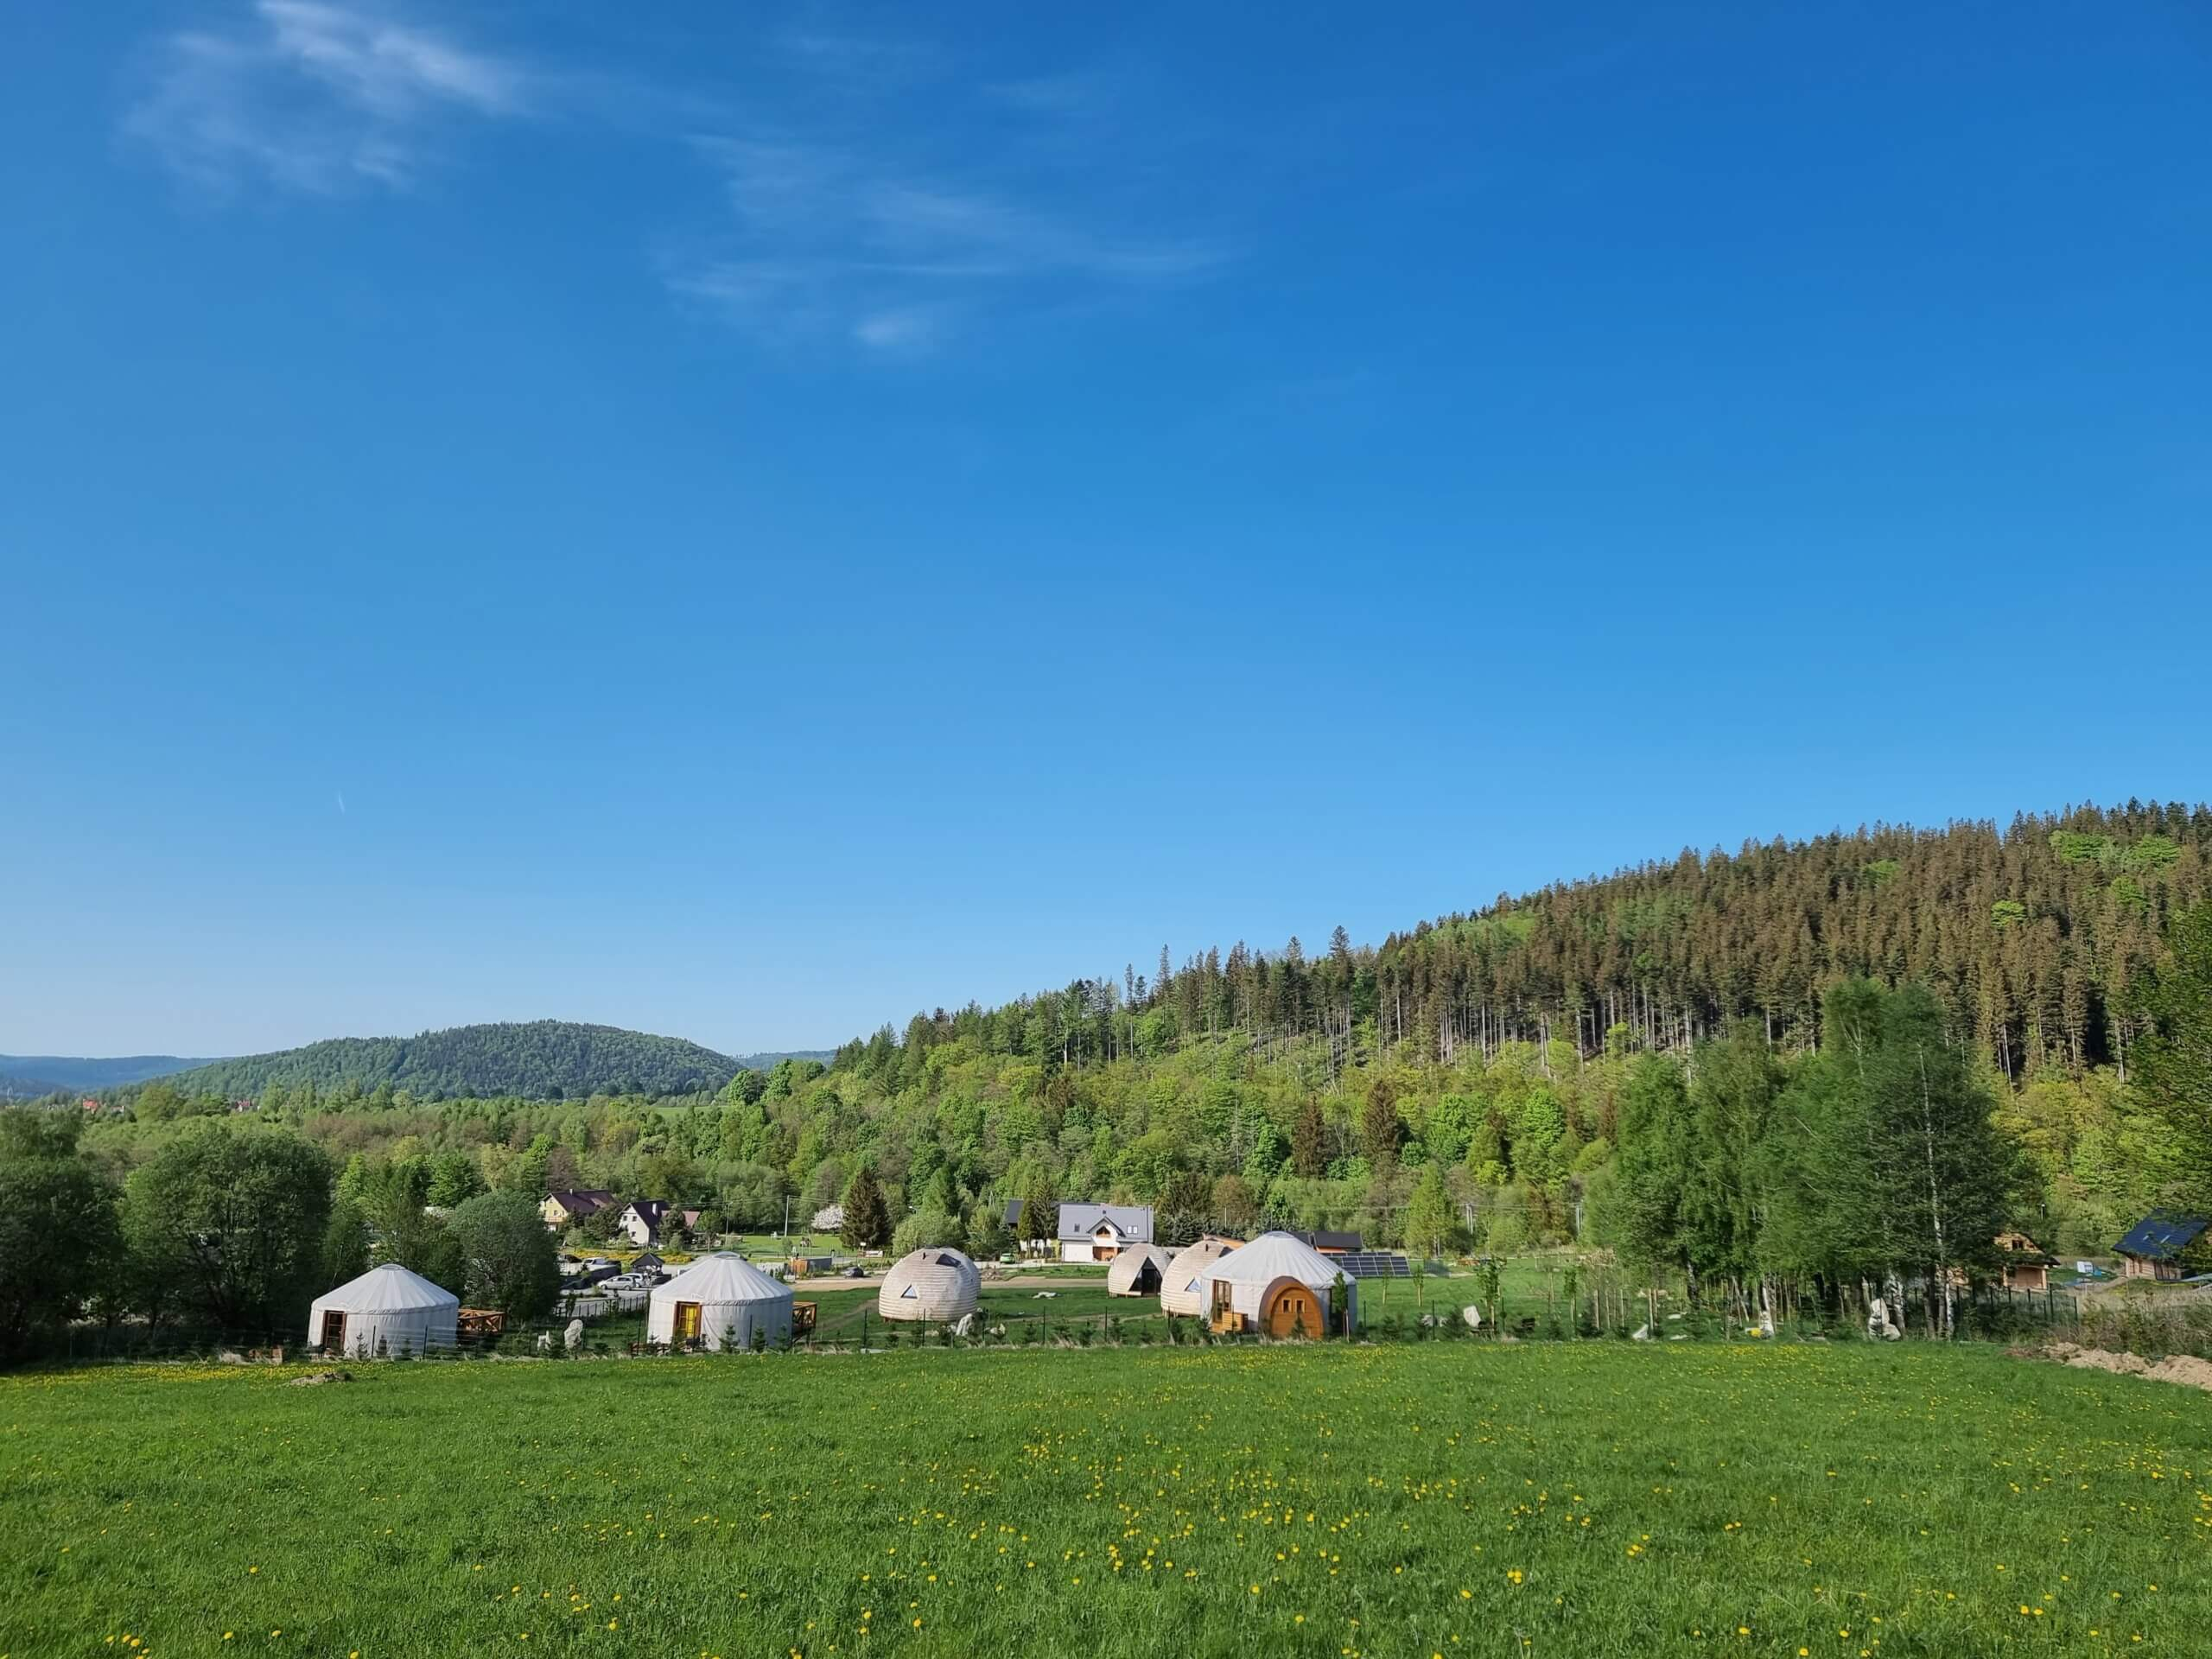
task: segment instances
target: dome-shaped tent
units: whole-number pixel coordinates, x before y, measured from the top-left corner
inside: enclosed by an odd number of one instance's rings
[[[1128,1247],[1115,1256],[1107,1275],[1107,1291],[1112,1295],[1135,1297],[1150,1296],[1158,1294],[1166,1281],[1164,1277],[1173,1260],[1171,1253],[1160,1246],[1147,1243]]]
[[[433,1348],[453,1348],[456,1342],[458,1297],[403,1266],[388,1262],[316,1298],[310,1308],[308,1343],[327,1353],[359,1358],[419,1355]]]
[[[721,1252],[702,1257],[649,1293],[647,1340],[676,1347],[696,1342],[710,1350],[751,1348],[757,1335],[767,1345],[781,1347],[791,1336],[793,1291],[732,1252]]]
[[[1164,1273],[1160,1292],[1162,1311],[1172,1315],[1203,1316],[1207,1311],[1203,1276],[1211,1265],[1238,1248],[1238,1241],[1207,1235],[1174,1254]]]
[[[878,1314],[887,1319],[950,1322],[977,1311],[982,1276],[975,1262],[959,1250],[946,1247],[933,1247],[911,1252],[892,1266],[879,1293]]]
[[[1254,1332],[1274,1338],[1350,1333],[1357,1322],[1357,1281],[1328,1258],[1290,1234],[1269,1231],[1224,1256],[1207,1268],[1203,1281],[1205,1313],[1215,1327]],[[1331,1316],[1331,1300],[1341,1282],[1344,1307],[1340,1325]]]

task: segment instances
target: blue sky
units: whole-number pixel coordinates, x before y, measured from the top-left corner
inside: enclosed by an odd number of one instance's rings
[[[827,1045],[929,1005],[988,1001],[1217,942],[1363,938],[1549,880],[1752,837],[2212,791],[2204,617],[2212,597],[2212,26],[2198,6],[1460,7],[763,8],[143,2],[21,12],[8,25],[0,276],[0,617],[11,656],[0,712],[0,1051],[225,1052],[499,1018],[598,1019],[740,1049]]]

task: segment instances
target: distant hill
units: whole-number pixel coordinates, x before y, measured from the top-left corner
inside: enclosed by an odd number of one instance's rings
[[[219,1063],[209,1058],[148,1055],[106,1058],[46,1056],[0,1055],[0,1098],[29,1098],[60,1091],[94,1092],[143,1081],[152,1077]]]
[[[320,1090],[351,1083],[367,1091],[386,1084],[425,1097],[518,1096],[543,1099],[586,1096],[594,1093],[680,1094],[721,1089],[742,1066],[768,1056],[741,1061],[683,1039],[594,1025],[545,1020],[466,1026],[410,1037],[334,1039],[288,1051],[214,1062],[165,1079],[185,1094],[213,1093],[239,1098],[255,1096],[273,1084],[292,1088],[311,1083]]]
[[[833,1058],[834,1051],[829,1050],[812,1051],[765,1052],[737,1057],[735,1065],[741,1069],[768,1071],[785,1060],[819,1062],[826,1065]]]

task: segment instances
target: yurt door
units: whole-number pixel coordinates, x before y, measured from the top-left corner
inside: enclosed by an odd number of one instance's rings
[[[697,1339],[701,1330],[702,1313],[701,1304],[695,1302],[678,1302],[676,1306],[673,1332],[675,1341],[679,1344]]]
[[[1284,1287],[1268,1307],[1265,1327],[1269,1337],[1281,1339],[1300,1334],[1313,1338],[1322,1337],[1326,1332],[1319,1300],[1311,1288],[1300,1283]]]
[[[319,1344],[326,1352],[342,1352],[346,1315],[341,1310],[326,1309],[323,1314]]]

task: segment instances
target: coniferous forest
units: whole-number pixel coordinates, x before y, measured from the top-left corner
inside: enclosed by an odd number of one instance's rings
[[[1167,1238],[1275,1224],[1358,1227],[1377,1243],[1464,1252],[1570,1242],[1695,1277],[1805,1288],[1941,1267],[1986,1271],[1995,1231],[2019,1225],[2050,1249],[2100,1253],[2152,1205],[2212,1204],[2212,811],[2133,804],[1930,831],[1886,827],[1655,862],[1427,922],[1374,944],[1208,948],[1004,1003],[919,1014],[817,1060],[788,1058],[687,1090],[601,1090],[544,1099],[543,1079],[473,1075],[474,1098],[378,1077],[265,1076],[250,1103],[185,1077],[112,1090],[108,1113],[57,1112],[35,1154],[76,1206],[108,1193],[130,1239],[130,1195],[162,1159],[229,1166],[180,1143],[210,1135],[297,1143],[320,1159],[330,1187],[327,1266],[351,1262],[368,1238],[433,1272],[451,1252],[422,1206],[583,1185],[698,1203],[711,1228],[763,1231],[861,1190],[881,1199],[868,1243],[1003,1249],[1005,1204],[1078,1197],[1154,1204]],[[108,1295],[168,1282],[157,1262],[107,1273]]]

